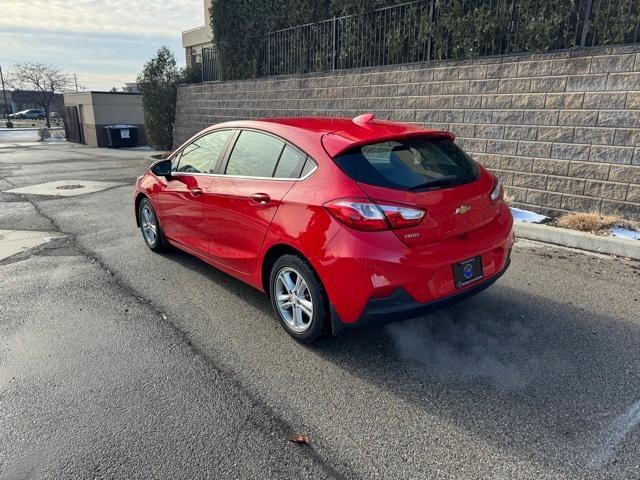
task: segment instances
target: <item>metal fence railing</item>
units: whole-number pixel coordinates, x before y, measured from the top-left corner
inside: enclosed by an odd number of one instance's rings
[[[222,79],[221,76],[219,60],[219,49],[215,46],[204,48],[202,50],[202,81],[217,81]]]
[[[491,55],[555,50],[568,48],[614,44],[634,43],[640,41],[640,0],[563,0],[559,1],[487,0],[418,0],[357,15],[339,17],[271,32],[252,41],[255,46],[248,54],[255,57],[250,61],[254,68],[245,76],[271,76],[450,59],[460,59]],[[221,51],[217,45],[203,49],[203,81],[220,80],[224,78],[224,68],[221,64]]]

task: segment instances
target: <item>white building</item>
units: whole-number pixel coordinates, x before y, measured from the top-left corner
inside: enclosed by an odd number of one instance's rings
[[[187,66],[202,62],[202,51],[203,47],[211,46],[213,39],[213,35],[210,23],[210,14],[209,9],[211,4],[211,0],[203,0],[205,25],[187,30],[182,33],[182,44],[185,49],[186,62]]]

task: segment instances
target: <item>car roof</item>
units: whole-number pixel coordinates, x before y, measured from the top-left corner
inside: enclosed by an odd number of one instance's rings
[[[311,132],[322,135],[321,141],[325,149],[330,156],[335,157],[348,150],[366,144],[413,136],[433,136],[454,138],[452,134],[444,131],[426,128],[418,125],[379,120],[369,113],[353,118],[310,117],[296,118],[287,118],[265,119],[261,121],[296,127]]]
[[[355,118],[313,117],[264,118],[258,120],[236,121],[228,122],[214,127],[229,126],[239,128],[256,128],[272,132],[292,141],[303,136],[321,142],[324,149],[331,157],[335,157],[348,150],[366,144],[387,141],[394,139],[416,136],[429,136],[439,138],[447,138],[453,140],[454,134],[445,131],[427,128],[419,125],[386,121],[375,119],[372,114],[365,114]]]

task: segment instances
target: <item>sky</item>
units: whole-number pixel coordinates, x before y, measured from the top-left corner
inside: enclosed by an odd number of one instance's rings
[[[160,46],[168,46],[175,54],[179,66],[184,66],[185,57],[181,42],[181,31],[204,25],[204,0],[0,0],[0,64],[5,74],[15,62],[33,61],[50,64],[63,69],[67,73],[76,74],[80,86],[88,90],[108,90],[114,87],[120,88],[127,82],[134,82],[144,63],[152,57]]]

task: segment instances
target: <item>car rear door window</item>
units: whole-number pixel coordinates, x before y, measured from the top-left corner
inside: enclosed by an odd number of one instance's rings
[[[220,156],[231,133],[231,130],[223,130],[206,134],[198,138],[184,148],[180,154],[175,171],[187,173],[210,173],[215,166]]]
[[[369,144],[343,154],[335,159],[339,167],[354,180],[367,184],[403,190],[418,190],[436,188],[443,188],[470,182],[478,178],[479,170],[475,163],[458,147],[450,139],[437,139],[420,137]]]
[[[241,132],[236,142],[227,164],[225,172],[228,175],[260,177],[272,177],[277,163],[285,145],[284,142],[270,135],[247,130]]]
[[[298,177],[301,170],[306,159],[306,156],[288,145],[283,150],[274,173],[274,177],[279,178],[294,178]]]
[[[307,176],[312,172],[313,172],[316,167],[316,163],[312,160],[309,158],[307,158],[304,166],[300,175],[301,179]]]

